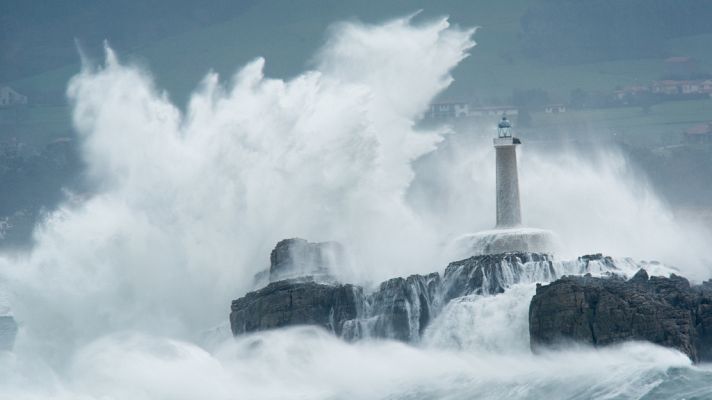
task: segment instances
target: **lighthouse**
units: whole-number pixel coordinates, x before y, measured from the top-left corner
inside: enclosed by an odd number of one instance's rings
[[[496,179],[495,183],[496,201],[496,225],[494,229],[461,235],[453,241],[453,254],[463,258],[475,255],[490,254],[520,253],[535,253],[552,255],[557,246],[558,240],[552,231],[522,225],[517,156],[515,148],[523,143],[512,134],[512,125],[505,115],[497,125],[497,135],[493,140],[495,151],[495,169]]]
[[[518,138],[512,136],[511,129],[512,127],[510,122],[505,115],[498,124],[498,134],[494,141],[494,145],[496,152],[496,228],[509,228],[516,227],[521,225],[521,212],[518,177],[516,146],[522,143]]]

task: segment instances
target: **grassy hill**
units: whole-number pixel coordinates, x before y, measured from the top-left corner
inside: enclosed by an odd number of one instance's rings
[[[353,19],[374,23],[422,10],[419,19],[450,14],[451,22],[465,26],[482,26],[477,36],[478,44],[475,57],[462,63],[463,81],[470,79],[475,59],[487,59],[500,57],[501,47],[515,47],[519,18],[526,8],[527,0],[511,0],[499,2],[450,0],[436,3],[423,1],[393,1],[347,4],[325,1],[306,0],[299,2],[284,1],[260,2],[233,18],[146,43],[132,50],[130,54],[122,53],[123,58],[133,59],[149,67],[162,85],[178,99],[183,99],[209,69],[229,75],[246,62],[261,55],[267,58],[266,72],[271,76],[286,78],[299,72],[308,66],[311,55],[323,43],[330,25],[338,21]],[[13,86],[26,91],[62,89],[67,80],[79,69],[77,56],[77,62],[11,82]],[[98,58],[97,49],[91,49]],[[463,82],[463,88],[470,85]],[[105,38],[112,42],[111,36]]]
[[[380,2],[339,3],[321,0],[294,1],[258,2],[224,21],[201,26],[167,37],[130,46],[130,53],[122,55],[148,65],[165,88],[182,100],[207,70],[212,69],[224,74],[231,74],[240,65],[257,56],[264,56],[268,59],[267,74],[278,77],[288,77],[302,70],[308,63],[310,55],[321,45],[331,22],[349,19],[358,19],[368,22],[376,22],[422,10],[419,19],[448,14],[452,22],[465,26],[480,26],[476,39],[478,45],[473,51],[471,58],[463,62],[455,73],[457,81],[446,95],[452,97],[480,94],[484,96],[509,95],[512,89],[545,88],[560,97],[566,97],[571,89],[579,87],[589,90],[604,89],[627,84],[647,82],[664,74],[663,58],[672,55],[692,56],[700,62],[701,69],[712,71],[712,35],[708,34],[671,39],[660,43],[661,57],[646,59],[622,59],[590,63],[551,63],[546,60],[525,56],[521,43],[521,18],[535,1],[528,0],[478,1],[448,0],[438,2],[393,0]],[[78,70],[78,63],[73,63],[9,83],[23,90],[61,90],[69,77]],[[113,41],[110,31],[105,36],[87,38],[86,42]],[[89,52],[98,56],[96,47]]]
[[[74,136],[64,92],[69,79],[79,71],[79,57],[73,39],[78,38],[85,53],[101,62],[101,42],[106,38],[118,52],[120,58],[146,67],[178,106],[183,106],[192,90],[210,69],[219,72],[224,78],[232,75],[240,66],[260,55],[266,58],[266,75],[286,79],[310,67],[310,58],[326,39],[329,27],[333,22],[356,19],[370,24],[422,10],[415,21],[449,14],[451,23],[478,29],[471,57],[463,61],[453,73],[455,82],[438,100],[481,100],[484,104],[509,102],[514,90],[544,89],[552,102],[566,102],[572,90],[609,92],[618,86],[649,83],[666,75],[665,57],[688,56],[696,59],[701,72],[712,72],[712,32],[699,32],[656,40],[654,50],[645,58],[619,56],[584,62],[577,57],[566,58],[566,48],[559,52],[556,60],[531,54],[523,40],[522,19],[533,8],[566,0],[392,0],[353,2],[318,0],[287,1],[212,0],[209,6],[189,0],[153,0],[145,2],[112,2],[89,0],[6,0],[0,3],[0,78],[36,103],[26,108],[0,109],[0,143],[12,137],[34,149],[26,160],[6,159],[0,178],[10,195],[0,204],[0,217],[19,215],[16,243],[27,241],[39,209],[55,205],[65,186],[81,187],[81,164],[70,156],[59,154],[48,144],[58,137]],[[636,164],[650,176],[658,189],[675,204],[712,207],[712,188],[708,182],[712,167],[712,147],[679,145],[682,131],[693,124],[712,119],[712,99],[660,103],[645,109],[638,107],[572,110],[560,115],[531,111],[531,127],[522,129],[528,143],[546,146],[564,142],[613,141],[621,143]],[[609,34],[615,27],[604,19],[588,25]],[[642,21],[641,32],[649,31],[650,21]],[[619,0],[622,5],[645,0]],[[659,5],[674,0],[648,0]],[[596,0],[610,4],[615,0]]]
[[[560,137],[575,140],[583,140],[591,136],[606,139],[625,142],[632,145],[648,148],[680,144],[684,138],[682,134],[689,126],[712,119],[712,99],[679,101],[662,103],[654,105],[646,112],[640,107],[625,107],[609,109],[569,110],[565,113],[559,114],[547,114],[543,112],[532,113],[532,125],[538,131],[557,133]]]
[[[287,78],[309,67],[310,57],[324,41],[331,23],[347,19],[357,19],[372,23],[422,10],[416,20],[447,14],[454,24],[480,27],[475,37],[477,44],[472,53],[454,72],[455,83],[441,96],[442,100],[466,100],[478,98],[486,102],[507,102],[514,89],[543,89],[549,92],[552,102],[566,102],[572,89],[580,88],[589,91],[611,91],[617,86],[648,83],[665,75],[664,56],[673,55],[691,56],[697,60],[701,71],[712,71],[712,33],[671,39],[660,43],[660,57],[644,59],[622,59],[585,63],[556,63],[526,55],[521,43],[521,19],[530,7],[541,0],[466,1],[462,0],[446,0],[438,2],[393,0],[378,2],[339,3],[322,0],[252,2],[234,15],[167,36],[155,38],[138,44],[124,43],[120,57],[145,66],[151,70],[157,81],[179,105],[185,104],[187,97],[208,70],[215,70],[225,77],[233,74],[239,66],[258,56],[267,58],[266,72],[269,76]],[[652,116],[643,116],[644,123],[633,123],[632,119],[619,116],[638,112],[634,110],[602,110],[568,114],[566,118],[577,120],[579,124],[593,124],[620,131],[643,132],[659,132],[680,128],[670,124],[670,117],[682,125],[707,119],[708,102],[656,106]],[[64,136],[71,130],[66,107],[39,107],[23,113],[22,122],[11,128],[5,123],[13,118],[0,111],[0,136],[20,136],[25,140],[38,141],[55,136]],[[63,93],[67,80],[80,69],[77,61],[14,81],[10,85],[25,93]],[[694,116],[676,117],[679,107],[696,109]],[[87,52],[97,58],[101,57],[98,48],[90,47]],[[105,37],[88,37],[86,42],[97,42]],[[93,15],[98,21],[112,16]],[[562,123],[561,118],[552,120],[552,124]]]
[[[287,78],[308,68],[311,56],[325,40],[329,26],[336,21],[355,19],[375,23],[423,9],[420,19],[449,14],[453,22],[466,26],[484,26],[476,38],[481,42],[476,52],[483,52],[490,48],[490,53],[497,53],[497,45],[493,43],[503,33],[511,40],[515,36],[518,17],[523,11],[527,2],[523,0],[503,2],[478,1],[474,2],[458,0],[434,4],[424,1],[393,1],[344,4],[327,1],[306,0],[299,2],[286,1],[258,2],[236,15],[221,22],[212,23],[134,46],[126,45],[131,51],[118,50],[121,58],[144,66],[151,70],[159,86],[167,91],[179,105],[185,104],[188,95],[209,70],[218,71],[223,77],[232,75],[241,65],[261,55],[267,59],[266,72],[269,76]],[[20,123],[15,112],[0,110],[0,139],[15,136],[24,141],[37,142],[53,137],[65,136],[71,128],[66,105],[39,107],[21,112]],[[30,95],[50,93],[61,100],[68,80],[79,71],[79,56],[71,45],[64,50],[74,53],[73,62],[7,83],[19,91]],[[478,55],[465,61],[458,71],[458,90],[466,94],[472,92],[468,83]],[[82,43],[94,43],[106,38],[113,44],[114,38],[109,35],[104,37],[80,37]],[[87,46],[82,49],[99,61],[102,55],[97,46]],[[99,15],[92,18],[102,19],[107,17]],[[66,41],[74,41],[68,36]]]

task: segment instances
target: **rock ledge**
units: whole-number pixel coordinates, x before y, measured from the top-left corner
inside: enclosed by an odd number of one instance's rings
[[[708,282],[698,286],[691,286],[687,279],[673,274],[669,278],[650,276],[642,269],[628,281],[619,277],[597,278],[589,276],[567,276],[547,285],[537,285],[536,295],[532,299],[529,312],[529,324],[531,347],[535,351],[542,347],[553,346],[570,341],[590,344],[596,346],[604,346],[630,340],[642,340],[677,349],[686,354],[695,362],[712,360],[712,283]]]

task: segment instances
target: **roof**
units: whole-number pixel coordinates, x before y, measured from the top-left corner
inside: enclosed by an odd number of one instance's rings
[[[497,110],[515,110],[518,108],[514,106],[484,106],[480,107],[474,107],[471,109],[480,111]]]
[[[665,62],[668,63],[685,63],[690,62],[693,60],[689,57],[681,56],[674,56],[676,57],[671,57],[666,59]]]
[[[700,85],[711,84],[712,80],[707,79],[705,80],[659,80],[653,82],[653,86],[666,86],[675,85],[673,86],[682,85]]]
[[[663,80],[659,81],[655,81],[654,84],[655,85],[677,85],[682,83],[682,81],[674,80]]]
[[[688,128],[685,132],[686,134],[691,135],[700,135],[711,134],[712,132],[712,124],[710,123],[704,123],[706,124],[701,124]]]
[[[466,102],[462,102],[446,101],[448,102],[443,102],[431,103],[431,106],[456,106],[466,105],[470,104]]]
[[[625,86],[623,89],[623,91],[646,91],[650,89],[648,86],[640,85],[633,85],[629,86]]]

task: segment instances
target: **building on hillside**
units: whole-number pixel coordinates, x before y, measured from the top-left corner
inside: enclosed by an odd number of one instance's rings
[[[513,106],[490,106],[488,107],[475,107],[471,108],[469,116],[509,116],[518,115],[519,112],[517,108]]]
[[[469,104],[465,103],[456,103],[454,104],[453,105],[453,109],[454,115],[456,118],[468,116],[469,114]]]
[[[551,104],[546,106],[545,105],[544,111],[547,113],[562,113],[566,112],[566,108],[565,105],[561,104]]]
[[[27,96],[21,94],[16,91],[8,86],[0,86],[0,107],[7,107],[19,105],[25,105],[29,102]]]
[[[701,81],[701,83],[702,91],[705,93],[712,93],[712,80],[708,79]]]
[[[426,112],[425,117],[428,118],[440,119],[449,118],[458,118],[467,116],[469,112],[469,104],[464,102],[445,102],[441,103],[435,103],[430,105],[430,109]]]
[[[707,123],[700,124],[689,128],[685,131],[685,138],[688,143],[712,143],[712,121]]]
[[[469,117],[488,116],[502,116],[506,115],[510,116],[519,114],[517,107],[507,106],[481,107],[475,107],[468,103],[462,102],[451,102],[449,103],[437,103],[431,104],[430,108],[425,114],[425,118],[436,119],[459,118]]]
[[[682,81],[681,84],[681,93],[684,94],[698,94],[702,93],[702,87],[701,82],[697,81]]]
[[[689,95],[712,94],[712,80],[709,79],[705,80],[662,80],[653,82],[651,88],[651,92],[656,94],[673,95]]]
[[[628,97],[633,97],[645,94],[650,92],[651,88],[648,86],[640,85],[633,85],[629,86],[626,86],[618,90],[614,91],[614,95],[618,100],[622,100]]]
[[[660,81],[654,81],[651,87],[651,91],[656,94],[673,95],[678,95],[681,91],[680,85],[680,81],[672,80],[662,80]]]
[[[667,73],[673,76],[683,77],[685,78],[689,77],[697,72],[697,64],[694,59],[690,57],[686,57],[672,57],[668,58],[664,61]]]

